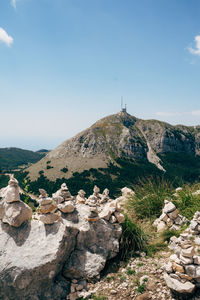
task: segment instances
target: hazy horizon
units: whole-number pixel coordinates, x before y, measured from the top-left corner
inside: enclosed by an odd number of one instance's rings
[[[61,144],[61,143],[70,138],[94,124],[94,123],[99,120],[94,120],[94,122],[92,123],[88,122],[88,126],[87,126],[83,128],[79,128],[81,129],[70,136],[62,136],[58,137],[54,136],[46,138],[41,138],[32,136],[32,137],[29,136],[28,138],[20,137],[13,137],[13,139],[4,139],[0,141],[0,148],[8,148],[13,147],[36,151],[42,149],[52,150],[53,149]],[[187,125],[178,123],[176,124],[170,124],[172,125],[176,125],[195,126],[200,126],[200,124],[194,125]],[[156,118],[157,120],[162,121],[164,121],[163,120]],[[102,118],[106,116],[105,114]]]

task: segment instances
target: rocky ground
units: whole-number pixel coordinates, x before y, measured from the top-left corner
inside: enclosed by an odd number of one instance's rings
[[[131,299],[140,300],[156,299],[163,300],[170,300],[177,299],[175,296],[171,295],[169,288],[167,287],[163,278],[164,273],[163,269],[162,269],[172,252],[169,251],[161,252],[157,253],[154,257],[147,257],[143,252],[139,257],[133,258],[127,264],[120,262],[120,268],[115,272],[110,272],[104,275],[104,277],[98,282],[94,284],[92,283],[88,284],[88,299],[105,300],[127,300]],[[200,300],[200,295],[196,294],[195,296],[191,296],[186,299],[195,300]],[[112,267],[114,269],[117,267],[113,264]]]

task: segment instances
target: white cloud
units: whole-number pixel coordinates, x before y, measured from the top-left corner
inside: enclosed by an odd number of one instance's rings
[[[11,0],[11,4],[16,10],[16,0]]]
[[[191,54],[198,55],[200,56],[200,35],[197,35],[197,37],[196,35],[194,39],[196,44],[196,49],[195,49],[191,47],[188,48],[188,49]]]
[[[192,111],[191,114],[196,116],[200,116],[200,110],[195,110],[197,111]]]
[[[12,45],[13,41],[13,38],[7,34],[7,33],[4,29],[0,27],[0,42],[1,42],[5,43],[8,47]]]
[[[194,110],[196,111],[182,112],[158,112],[154,113],[158,116],[167,117],[181,116],[185,115],[196,116],[200,116],[200,110]]]
[[[180,113],[176,112],[156,112],[156,115],[161,116],[169,117],[174,116],[180,116]]]

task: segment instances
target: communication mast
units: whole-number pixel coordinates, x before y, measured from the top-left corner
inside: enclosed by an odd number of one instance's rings
[[[127,106],[126,103],[124,107],[123,103],[123,96],[121,96],[121,112],[127,112]]]

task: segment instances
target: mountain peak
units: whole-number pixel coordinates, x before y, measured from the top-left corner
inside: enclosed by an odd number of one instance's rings
[[[162,163],[157,155],[169,152],[183,152],[194,155],[199,155],[200,151],[199,147],[200,141],[200,128],[195,129],[190,127],[173,126],[169,124],[152,120],[145,120],[139,119],[131,115],[124,109],[119,112],[105,117],[99,120],[90,127],[72,138],[64,142],[46,155],[46,157],[28,169],[31,179],[35,179],[39,176],[39,172],[43,171],[45,176],[52,180],[63,177],[70,178],[74,172],[80,172],[94,168],[106,168],[112,162],[119,158],[124,158],[134,160],[140,159],[151,162],[159,168],[163,170]],[[62,169],[67,169],[67,172],[63,172]]]

